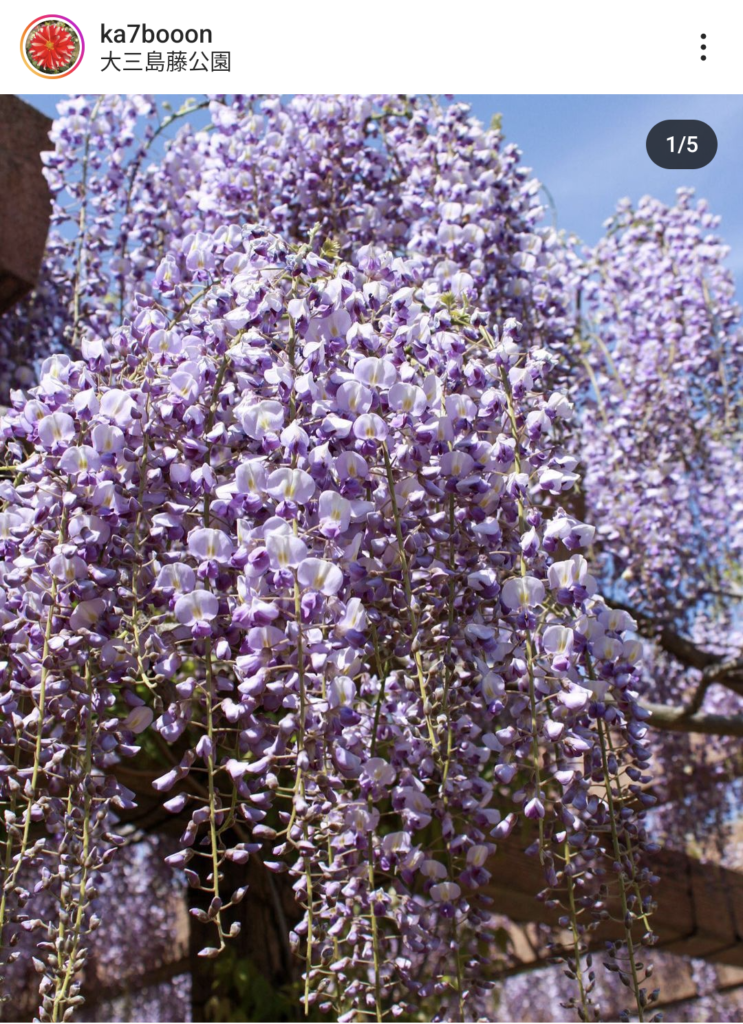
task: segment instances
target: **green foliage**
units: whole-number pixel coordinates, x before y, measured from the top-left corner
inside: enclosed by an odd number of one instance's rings
[[[249,959],[240,956],[234,948],[227,946],[220,958],[213,963],[212,995],[207,1004],[204,1020],[211,1022],[289,1022],[300,1020],[315,1021],[323,1019],[315,1013],[306,1018],[302,1010],[297,986],[289,985],[277,989],[255,966]]]

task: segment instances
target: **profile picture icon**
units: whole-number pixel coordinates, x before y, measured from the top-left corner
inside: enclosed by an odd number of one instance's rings
[[[84,41],[82,33],[76,24],[64,16],[53,14],[48,14],[34,20],[25,29],[21,38],[21,54],[25,64],[33,73],[46,78],[60,78],[69,75],[79,66],[84,54]]]

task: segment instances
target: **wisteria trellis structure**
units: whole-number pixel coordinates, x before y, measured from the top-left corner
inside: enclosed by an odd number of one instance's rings
[[[585,937],[617,893],[626,935],[608,951],[641,1020],[653,1010],[637,948],[652,943],[649,841],[644,823],[651,752],[647,720],[663,725],[663,708],[641,706],[639,692],[679,704],[692,690],[692,720],[715,679],[696,678],[697,664],[665,672],[668,655],[635,637],[637,623],[620,602],[637,605],[645,629],[659,613],[691,632],[713,622],[711,654],[723,667],[736,641],[732,603],[720,584],[741,544],[710,500],[724,464],[737,459],[738,395],[724,368],[740,354],[732,292],[717,239],[699,236],[707,214],[684,195],[678,208],[622,209],[605,245],[582,260],[556,232],[539,226],[538,186],[518,164],[518,150],[470,118],[466,107],[398,97],[211,100],[212,132],[180,131],[157,164],[147,164],[158,134],[151,100],[107,98],[70,100],[55,126],[49,180],[74,206],[58,208],[43,293],[3,327],[6,352],[15,352],[20,323],[44,359],[35,388],[15,393],[5,419],[1,527],[4,640],[1,785],[5,804],[3,944],[11,959],[19,930],[36,934],[42,1020],[61,1020],[79,1004],[79,970],[96,923],[97,877],[117,860],[116,812],[133,801],[115,771],[156,737],[180,754],[155,783],[169,810],[185,819],[181,850],[168,859],[212,897],[201,917],[213,926],[212,958],[230,941],[229,906],[250,893],[222,891],[219,869],[259,856],[270,871],[290,871],[305,916],[291,937],[305,965],[302,1001],[348,1020],[408,1015],[423,1003],[442,1021],[487,1016],[489,907],[480,894],[497,841],[524,822],[572,938],[570,1003],[582,1019],[598,1019]],[[669,586],[667,556],[701,541],[700,520],[717,539],[706,560]],[[679,424],[648,426],[658,382],[687,407]],[[59,919],[42,926],[25,881],[35,870],[38,888],[54,894]],[[697,390],[675,386],[661,343],[672,337]],[[665,227],[666,263],[654,259],[657,232],[637,233],[649,214]],[[689,462],[686,430],[716,457]],[[631,480],[636,499],[612,484],[612,472]],[[664,535],[645,525],[664,507]]]

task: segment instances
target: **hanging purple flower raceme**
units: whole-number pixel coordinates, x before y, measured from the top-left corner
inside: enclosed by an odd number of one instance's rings
[[[182,110],[160,114],[152,97],[92,96],[77,96],[61,101],[50,135],[50,151],[41,154],[52,198],[51,226],[37,288],[0,318],[0,401],[6,404],[10,388],[31,385],[37,378],[41,361],[54,352],[78,352],[85,337],[99,343],[120,323],[139,284],[159,261],[144,256],[145,245],[153,248],[162,241],[162,227],[152,210],[135,203],[136,183],[154,143],[171,124],[198,106],[188,102]]]
[[[646,196],[635,209],[624,200],[609,224],[606,237],[589,256],[585,289],[587,313],[603,344],[589,346],[595,386],[585,413],[583,455],[587,468],[584,489],[592,521],[599,523],[603,560],[621,595],[639,610],[670,616],[689,625],[699,609],[708,609],[724,588],[721,577],[740,552],[738,530],[728,528],[726,482],[742,454],[734,439],[740,423],[740,393],[736,368],[742,357],[739,309],[734,300],[734,280],[723,262],[728,250],[713,232],[719,224],[703,200],[693,204],[693,190],[681,189],[672,208]]]
[[[172,760],[154,784],[170,811],[189,814],[178,852],[169,857],[209,899],[199,918],[215,930],[203,956],[217,956],[235,930],[229,911],[246,891],[222,892],[219,868],[260,856],[269,870],[290,872],[305,916],[292,937],[306,964],[304,1001],[350,1019],[361,1009],[379,1019],[430,1001],[438,1019],[463,1019],[480,1005],[490,986],[481,961],[467,952],[473,931],[488,919],[478,891],[489,880],[487,861],[521,815],[533,824],[548,886],[559,902],[580,886],[587,924],[569,897],[575,934],[601,918],[592,895],[608,823],[627,925],[627,943],[616,952],[640,999],[631,928],[644,879],[637,865],[645,834],[623,791],[625,770],[641,775],[647,766],[643,720],[635,699],[637,647],[623,637],[632,624],[606,609],[583,554],[594,533],[560,505],[577,480],[576,459],[565,451],[571,404],[552,388],[549,353],[521,339],[520,324],[508,319],[500,332],[463,292],[458,298],[419,258],[401,259],[363,245],[351,262],[337,262],[332,247],[292,246],[262,229],[228,229],[174,241],[127,324],[102,344],[85,339],[82,360],[53,356],[29,396],[17,392],[2,428],[12,477],[3,483],[5,628],[11,636],[3,702],[4,795],[17,810],[7,863],[42,857],[34,823],[81,852],[58,876],[78,929],[59,955],[42,960],[44,1013],[56,1020],[76,996],[73,977],[83,955],[87,875],[108,834],[106,810],[131,797],[115,780],[116,763],[138,752],[134,734],[156,732]],[[10,884],[9,930],[20,922],[22,895]],[[82,771],[52,769],[71,750]],[[13,761],[22,736],[34,759]],[[588,985],[580,993],[580,1012],[591,1013]]]
[[[573,251],[553,229],[541,226],[540,184],[520,164],[517,146],[504,143],[499,127],[486,130],[463,103],[440,105],[422,97],[297,96],[285,103],[278,97],[210,97],[211,131],[195,131],[185,124],[174,136],[172,126],[207,101],[160,114],[152,97],[75,97],[62,103],[50,138],[55,149],[43,156],[53,197],[53,225],[38,291],[1,321],[0,343],[7,355],[0,393],[31,383],[33,364],[53,351],[79,348],[84,336],[97,345],[132,312],[137,293],[148,293],[156,272],[158,284],[175,285],[184,269],[171,258],[160,264],[171,240],[191,231],[195,237],[180,261],[209,273],[209,255],[201,247],[201,234],[237,230],[245,220],[264,223],[289,240],[303,242],[313,228],[348,258],[360,245],[371,244],[396,255],[414,253],[424,261],[430,289],[471,296],[500,323],[511,315],[522,321],[530,339],[564,352],[573,332],[573,300],[578,268]],[[156,158],[160,142],[165,142],[164,156]]]
[[[3,429],[7,441],[6,452],[18,469],[2,482],[3,561],[2,572],[4,646],[2,711],[3,789],[6,828],[2,917],[4,944],[12,948],[19,930],[47,929],[46,939],[39,943],[40,970],[46,972],[40,991],[42,1020],[58,1020],[78,1000],[78,971],[85,958],[84,938],[93,924],[91,907],[96,895],[94,873],[105,869],[120,839],[110,831],[109,808],[131,806],[131,793],[108,772],[114,763],[137,752],[136,735],[149,723],[140,710],[144,703],[133,691],[122,692],[119,704],[115,686],[125,667],[116,639],[119,620],[110,598],[119,573],[101,563],[101,552],[111,540],[113,483],[105,481],[99,444],[83,445],[93,411],[100,408],[91,371],[61,354],[47,359],[34,399],[22,403]],[[30,894],[21,881],[34,866],[39,874],[36,889],[51,890],[58,900],[59,920],[48,924],[23,912]]]
[[[680,189],[672,207],[646,196],[635,206],[625,199],[607,224],[606,237],[587,255],[581,342],[589,370],[583,397],[578,399],[582,428],[580,451],[586,470],[582,485],[584,515],[597,527],[594,548],[601,590],[614,601],[636,612],[645,637],[643,692],[658,710],[667,705],[734,714],[740,711],[739,696],[715,684],[704,668],[709,661],[733,662],[741,652],[739,578],[741,541],[735,495],[730,486],[741,465],[740,424],[741,329],[733,276],[724,263],[729,251],[718,236],[719,220],[690,189]],[[659,794],[667,805],[659,812],[667,833],[684,845],[686,832],[723,836],[728,812],[724,783],[738,773],[737,739],[723,737],[700,751],[693,737],[655,732],[652,741],[656,754],[667,765]],[[699,785],[689,786],[689,760]]]

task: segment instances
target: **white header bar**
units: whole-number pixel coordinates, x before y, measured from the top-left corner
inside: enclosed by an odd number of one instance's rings
[[[356,3],[351,0],[325,0],[321,3],[275,0],[271,3],[130,2],[124,5],[86,0],[53,0],[50,16],[45,5],[7,4],[0,41],[0,93],[247,93],[258,92],[607,93],[743,93],[743,66],[739,55],[743,36],[743,7],[729,0],[692,3],[685,0],[627,0],[611,3],[587,0],[446,3],[400,0],[390,3]],[[22,41],[30,23],[45,18],[65,18],[79,28],[84,40],[84,55],[70,74],[43,77],[24,59]]]

